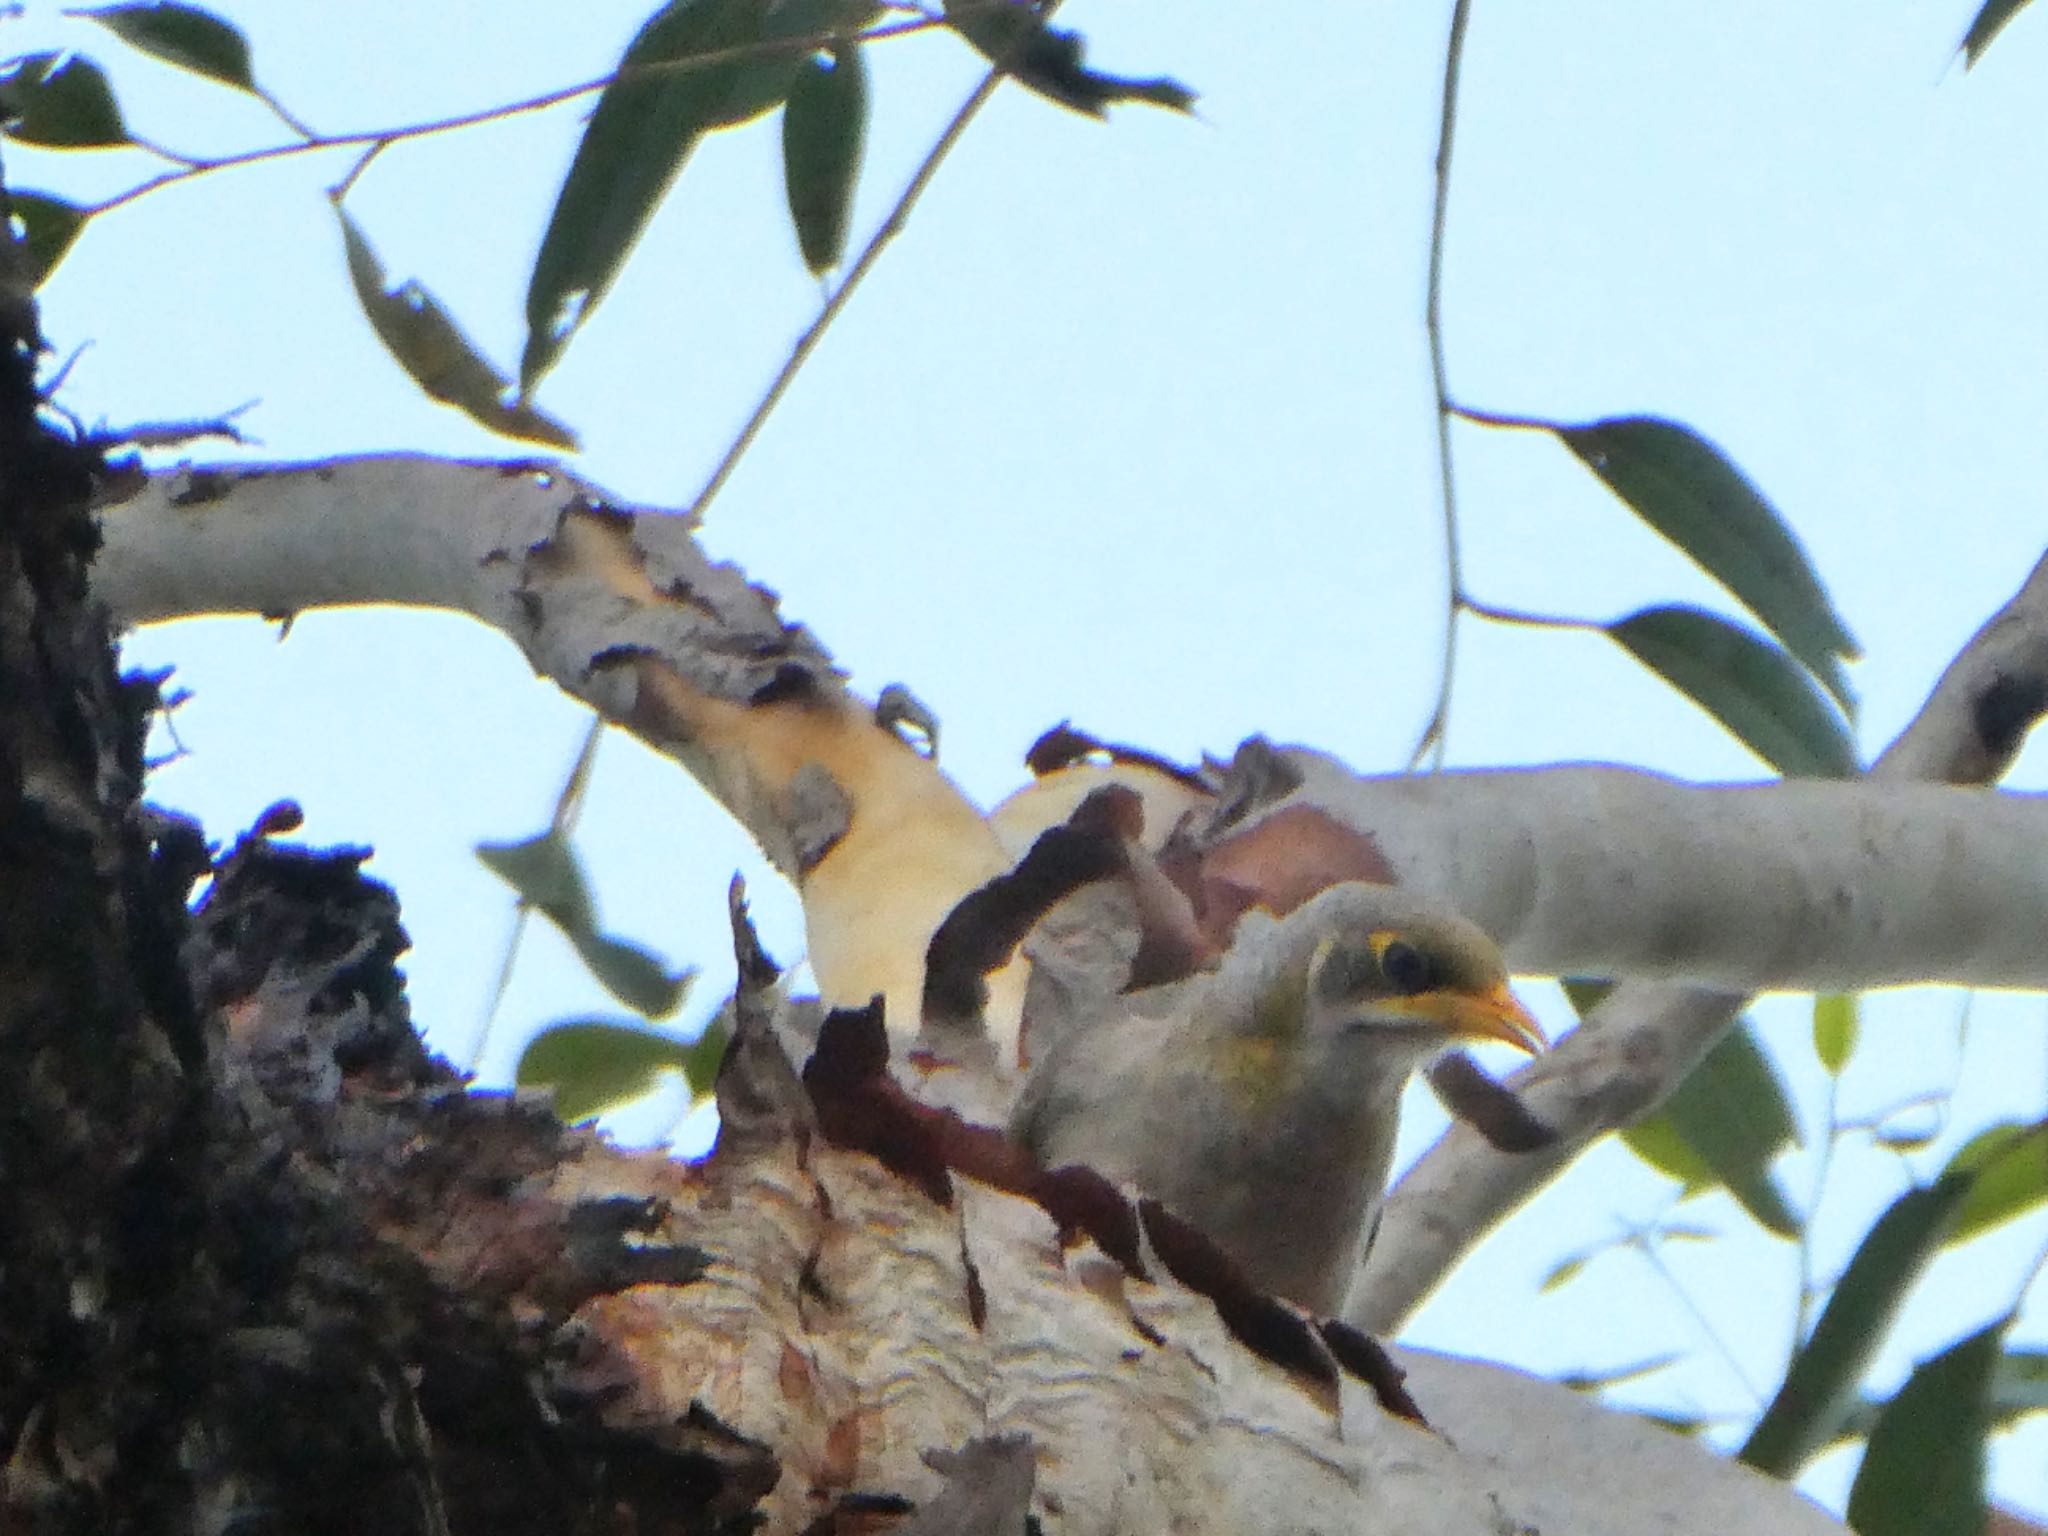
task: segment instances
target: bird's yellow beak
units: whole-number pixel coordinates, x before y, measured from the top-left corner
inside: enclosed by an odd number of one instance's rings
[[[1504,980],[1481,993],[1445,988],[1394,1000],[1385,1009],[1440,1028],[1455,1037],[1508,1044],[1535,1056],[1550,1047],[1545,1032]]]

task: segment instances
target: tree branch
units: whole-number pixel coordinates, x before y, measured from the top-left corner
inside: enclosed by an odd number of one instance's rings
[[[1465,1254],[1600,1136],[1627,1125],[1660,1104],[1727,1029],[1749,1000],[1746,993],[1632,980],[1620,985],[1554,1053],[1517,1074],[1514,1084],[1534,1111],[1561,1134],[1556,1148],[1540,1154],[1502,1155],[1456,1123],[1397,1184],[1387,1201],[1377,1243],[1345,1307],[1346,1320],[1374,1332],[1395,1332]],[[2048,556],[2043,556],[2017,594],[1972,637],[1936,685],[1916,718],[1874,765],[1863,789],[1899,790],[1910,780],[1941,778],[1956,784],[1989,784],[2004,772],[2032,726],[2048,711]],[[1967,948],[2014,918],[2038,937],[2047,907],[2036,898],[2014,912],[1982,911],[1973,900],[1952,912],[1954,942]],[[1969,868],[1953,864],[1937,842],[1897,866],[1898,875],[1937,905],[1957,897],[1952,879]],[[1900,805],[1908,817],[1954,796],[1916,786]],[[1863,978],[1805,982],[1797,990],[1878,985],[1881,966]],[[1752,939],[1763,955],[1773,951],[1772,917]],[[1820,906],[1835,906],[1835,888],[1819,886]],[[2017,803],[2014,797],[1984,796],[1979,803]],[[1871,937],[1887,942],[1882,923]],[[1787,792],[1826,787],[1786,785]],[[1994,852],[1979,846],[1967,858]]]

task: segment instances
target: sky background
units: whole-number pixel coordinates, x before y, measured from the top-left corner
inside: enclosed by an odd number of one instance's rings
[[[1258,733],[1326,748],[1369,772],[1401,769],[1435,692],[1445,601],[1423,292],[1446,5],[1257,8],[1202,0],[1072,0],[1063,13],[1106,69],[1175,75],[1202,93],[1196,119],[1133,107],[1098,125],[1007,88],[968,136],[709,514],[705,544],[777,591],[867,693],[901,680],[940,716],[944,765],[984,804],[1016,787],[1024,748],[1055,721],[1187,759]],[[1868,656],[1853,671],[1867,756],[1909,719],[1942,667],[2048,546],[2047,15],[2025,12],[1969,76],[1952,57],[1976,0],[1478,3],[1468,43],[1443,295],[1452,392],[1476,408],[1569,420],[1656,412],[1716,439],[1790,518]],[[413,1008],[435,1045],[461,1060],[475,1049],[512,913],[469,849],[542,827],[586,720],[499,637],[462,618],[367,612],[302,616],[286,638],[252,620],[181,623],[130,640],[131,663],[178,668],[180,757],[153,787],[225,840],[286,795],[306,807],[308,840],[367,844],[405,902]],[[325,189],[350,163],[336,150],[212,176],[156,194],[90,227],[46,291],[45,331],[74,364],[62,400],[95,424],[246,412],[254,459],[403,449],[474,457],[524,454],[418,395],[355,310]],[[576,469],[626,499],[686,505],[821,301],[787,228],[773,119],[701,147],[619,283],[538,395],[584,437]],[[1533,1204],[1449,1282],[1407,1337],[1556,1374],[1686,1353],[1626,1400],[1747,1422],[1783,1370],[1799,1259],[1716,1196],[1683,1212],[1727,1236],[1666,1251],[1675,1285],[1626,1252],[1545,1296],[1535,1283],[1560,1257],[1666,1211],[1670,1186],[1610,1146]],[[647,0],[490,0],[364,0],[345,8],[222,0],[251,39],[259,79],[320,130],[393,126],[498,104],[606,73],[642,19]],[[419,277],[505,367],[519,354],[526,273],[581,122],[575,106],[391,149],[348,199],[392,277]],[[1456,448],[1468,588],[1489,603],[1604,620],[1655,602],[1728,603],[1547,437],[1459,426]],[[1600,636],[1497,629],[1464,621],[1449,745],[1454,765],[1614,760],[1708,781],[1761,775],[1743,748]],[[744,869],[772,951],[801,951],[795,905],[742,837],[670,763],[612,735],[580,835],[607,925],[706,970],[683,1025],[708,1014],[728,980],[723,890]],[[1853,1118],[1956,1084],[1945,1134],[1909,1165],[1923,1176],[1974,1128],[2048,1105],[2048,1008],[2038,996],[1980,996],[1959,1050],[1960,994],[1923,990],[1872,998],[1841,1106]],[[190,153],[221,154],[282,140],[257,104],[124,54],[100,33],[34,3],[5,25],[7,52],[76,43],[106,63],[136,130]],[[941,36],[878,47],[869,158],[853,226],[864,239],[980,72],[969,49]],[[2006,1307],[2048,1233],[2037,1217],[1941,1261],[1877,1368],[1876,1389]],[[526,1034],[549,1018],[610,1010],[551,934],[533,931],[482,1073],[503,1082]],[[1813,1262],[1831,1273],[1910,1169],[1855,1137],[1836,1156]],[[9,150],[8,182],[89,201],[156,170],[141,153]],[[1812,1122],[1825,1102],[1804,999],[1770,999],[1754,1015]],[[1999,1495],[2048,1514],[2048,1421],[1998,1445]],[[1837,1454],[1808,1483],[1839,1505],[1855,1461]],[[2048,1286],[2038,1286],[2016,1342],[2048,1343]],[[1412,1100],[1404,1143],[1419,1150],[1440,1123],[1427,1097]],[[2010,782],[2048,788],[2048,749],[2035,745]],[[1802,1206],[1814,1180],[1811,1148],[1783,1165]],[[1556,1026],[1562,1005],[1540,982],[1524,989]]]

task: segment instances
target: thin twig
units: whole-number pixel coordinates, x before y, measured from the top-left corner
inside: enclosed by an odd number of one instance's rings
[[[1434,707],[1411,755],[1411,766],[1419,765],[1426,756],[1442,763],[1455,668],[1458,619],[1464,602],[1451,435],[1451,411],[1442,324],[1442,284],[1448,200],[1455,134],[1458,87],[1471,0],[1454,0],[1446,49],[1440,113],[1425,315],[1434,390],[1446,566],[1446,613],[1439,685]]]
[[[905,228],[909,215],[943,163],[983,107],[992,98],[1023,43],[1036,34],[1026,31],[992,67],[971,95],[961,105],[892,208],[810,326],[801,334],[782,366],[688,510],[692,520],[700,519],[713,499],[721,491],[806,362],[888,244]],[[1048,18],[1057,3],[1041,8],[1041,19]]]
[[[1756,1403],[1761,1404],[1764,1399],[1727,1342],[1696,1300],[1664,1261],[1652,1237],[1644,1235],[1630,1242],[1629,1246],[1641,1255],[1690,1315],[1710,1346]]]
[[[573,830],[586,797],[606,722],[602,715],[593,715],[589,730],[555,803],[550,822],[550,835],[566,838]],[[467,1070],[473,1073],[479,1068],[505,999],[533,910],[532,904],[522,897],[515,904],[515,913],[490,1004],[468,1058]]]
[[[508,119],[552,107],[602,90],[615,82],[688,73],[745,59],[811,51],[852,37],[872,41],[933,30],[947,22],[921,17],[864,30],[841,27],[804,35],[740,45],[634,67],[496,107],[398,127],[328,135],[310,134],[303,126],[286,117],[287,126],[306,136],[299,141],[212,158],[188,158],[154,146],[144,146],[178,163],[179,168],[149,179],[83,211],[91,217],[121,208],[166,187],[212,173],[350,145],[372,145],[378,150],[394,143]]]

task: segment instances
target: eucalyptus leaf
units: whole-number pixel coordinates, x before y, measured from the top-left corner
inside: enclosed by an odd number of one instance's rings
[[[1860,1032],[1858,998],[1853,994],[1821,994],[1814,998],[1812,1029],[1816,1055],[1824,1069],[1832,1076],[1839,1076],[1853,1055]]]
[[[96,22],[142,52],[225,85],[253,92],[255,87],[248,44],[240,31],[221,17],[195,6],[170,3],[133,3],[65,13]]]
[[[90,60],[74,53],[42,52],[14,59],[0,82],[0,120],[7,135],[19,142],[57,149],[114,147],[130,142],[120,111],[103,71]]]
[[[1995,1432],[2014,1428],[2032,1415],[2048,1412],[2048,1351],[2029,1349],[2008,1349],[1994,1370],[1989,1399],[1989,1428]],[[1867,1398],[1862,1398],[1842,1424],[1832,1445],[1868,1438],[1886,1404]]]
[[[1960,46],[1967,68],[1974,67],[2001,31],[2027,5],[2027,0],[1987,0],[1972,21]]]
[[[1949,1163],[1950,1171],[1974,1173],[1972,1189],[1959,1210],[1948,1243],[1954,1246],[2027,1214],[2048,1203],[2048,1120],[2029,1124],[2006,1123],[1983,1130],[1956,1153]]]
[[[1795,1353],[1782,1383],[1739,1454],[1740,1460],[1771,1475],[1790,1479],[1832,1442],[1857,1405],[1860,1385],[1899,1311],[1934,1253],[1943,1245],[1975,1178],[1968,1172],[1946,1174],[1931,1185],[1906,1191],[1880,1216],[1858,1246],[1808,1338]]]
[[[990,6],[983,0],[947,1],[945,8],[951,25],[986,58],[1005,67],[1007,73],[1025,87],[1069,109],[1100,119],[1111,105],[1133,101],[1184,112],[1192,109],[1196,93],[1169,77],[1125,77],[1092,70],[1084,64],[1086,44],[1079,34],[1047,25],[1042,5],[1033,2]]]
[[[84,228],[90,216],[78,206],[46,194],[16,190],[6,194],[27,253],[33,284],[40,286],[61,261]]]
[[[596,980],[623,1003],[649,1018],[667,1017],[679,1006],[696,972],[690,969],[671,974],[657,957],[644,948],[602,931],[582,867],[565,834],[553,830],[520,843],[481,843],[475,850],[478,860],[512,887],[523,903],[540,912],[567,938]]]
[[[827,33],[852,34],[871,21],[879,8],[865,0],[787,0],[770,7],[757,0],[672,0],[642,25],[593,111],[556,201],[529,280],[526,308],[528,333],[520,365],[520,390],[530,393],[612,287],[632,250],[703,134],[755,118],[786,99],[800,66]]]
[[[1810,675],[1782,649],[1745,628],[1703,610],[1682,605],[1646,609],[1605,627],[1608,634],[1641,662],[1692,699],[1767,763],[1789,777],[1847,777],[1858,771],[1856,749],[1845,721],[1811,680]]]
[[[1820,679],[1845,711],[1854,706],[1841,663],[1860,654],[1856,643],[1832,605],[1801,544],[1778,511],[1718,447],[1685,425],[1655,417],[1624,417],[1556,428],[1559,438],[1635,512],[1750,609],[1793,656]]]
[[[485,429],[505,436],[573,451],[580,445],[573,431],[524,402],[510,403],[511,382],[483,356],[438,301],[414,280],[388,289],[381,261],[348,213],[337,204],[335,210],[343,231],[349,276],[364,314],[389,353],[428,396],[456,408]]]
[[[1770,1170],[1780,1151],[1798,1141],[1797,1118],[1781,1078],[1758,1043],[1747,1019],[1732,1027],[1665,1102],[1658,1115],[1706,1167],[1713,1182],[1725,1187],[1766,1230],[1785,1237],[1796,1235],[1801,1226]]]
[[[666,1072],[684,1076],[696,1098],[709,1093],[725,1038],[709,1030],[696,1041],[682,1041],[630,1023],[580,1019],[554,1025],[538,1033],[523,1052],[514,1073],[518,1087],[552,1089],[556,1111],[567,1122],[583,1121],[653,1092]]]
[[[1903,1387],[1879,1413],[1849,1497],[1846,1517],[1858,1536],[1980,1536],[1985,1528],[1986,1444],[1990,1427],[1992,1387],[2013,1317],[2008,1314],[1917,1366]]]
[[[1780,1077],[1756,1041],[1753,1025],[1745,1018],[1732,1027],[1659,1109],[1621,1130],[1622,1143],[1649,1166],[1681,1183],[1687,1196],[1708,1188],[1725,1188],[1768,1230],[1785,1237],[1797,1234],[1800,1224],[1769,1169],[1779,1153],[1798,1140],[1797,1118]],[[1611,984],[1567,977],[1560,984],[1574,1008],[1583,1018],[1611,991]],[[1667,1236],[1694,1236],[1693,1229],[1672,1228]]]
[[[784,108],[782,139],[786,195],[803,260],[815,276],[837,266],[843,257],[856,184],[864,154],[869,95],[864,51],[857,42],[848,42],[806,58],[799,67]]]
[[[1558,1384],[1578,1392],[1597,1392],[1636,1381],[1681,1362],[1687,1357],[1681,1353],[1672,1352],[1601,1371],[1583,1371],[1566,1373],[1556,1378]]]

